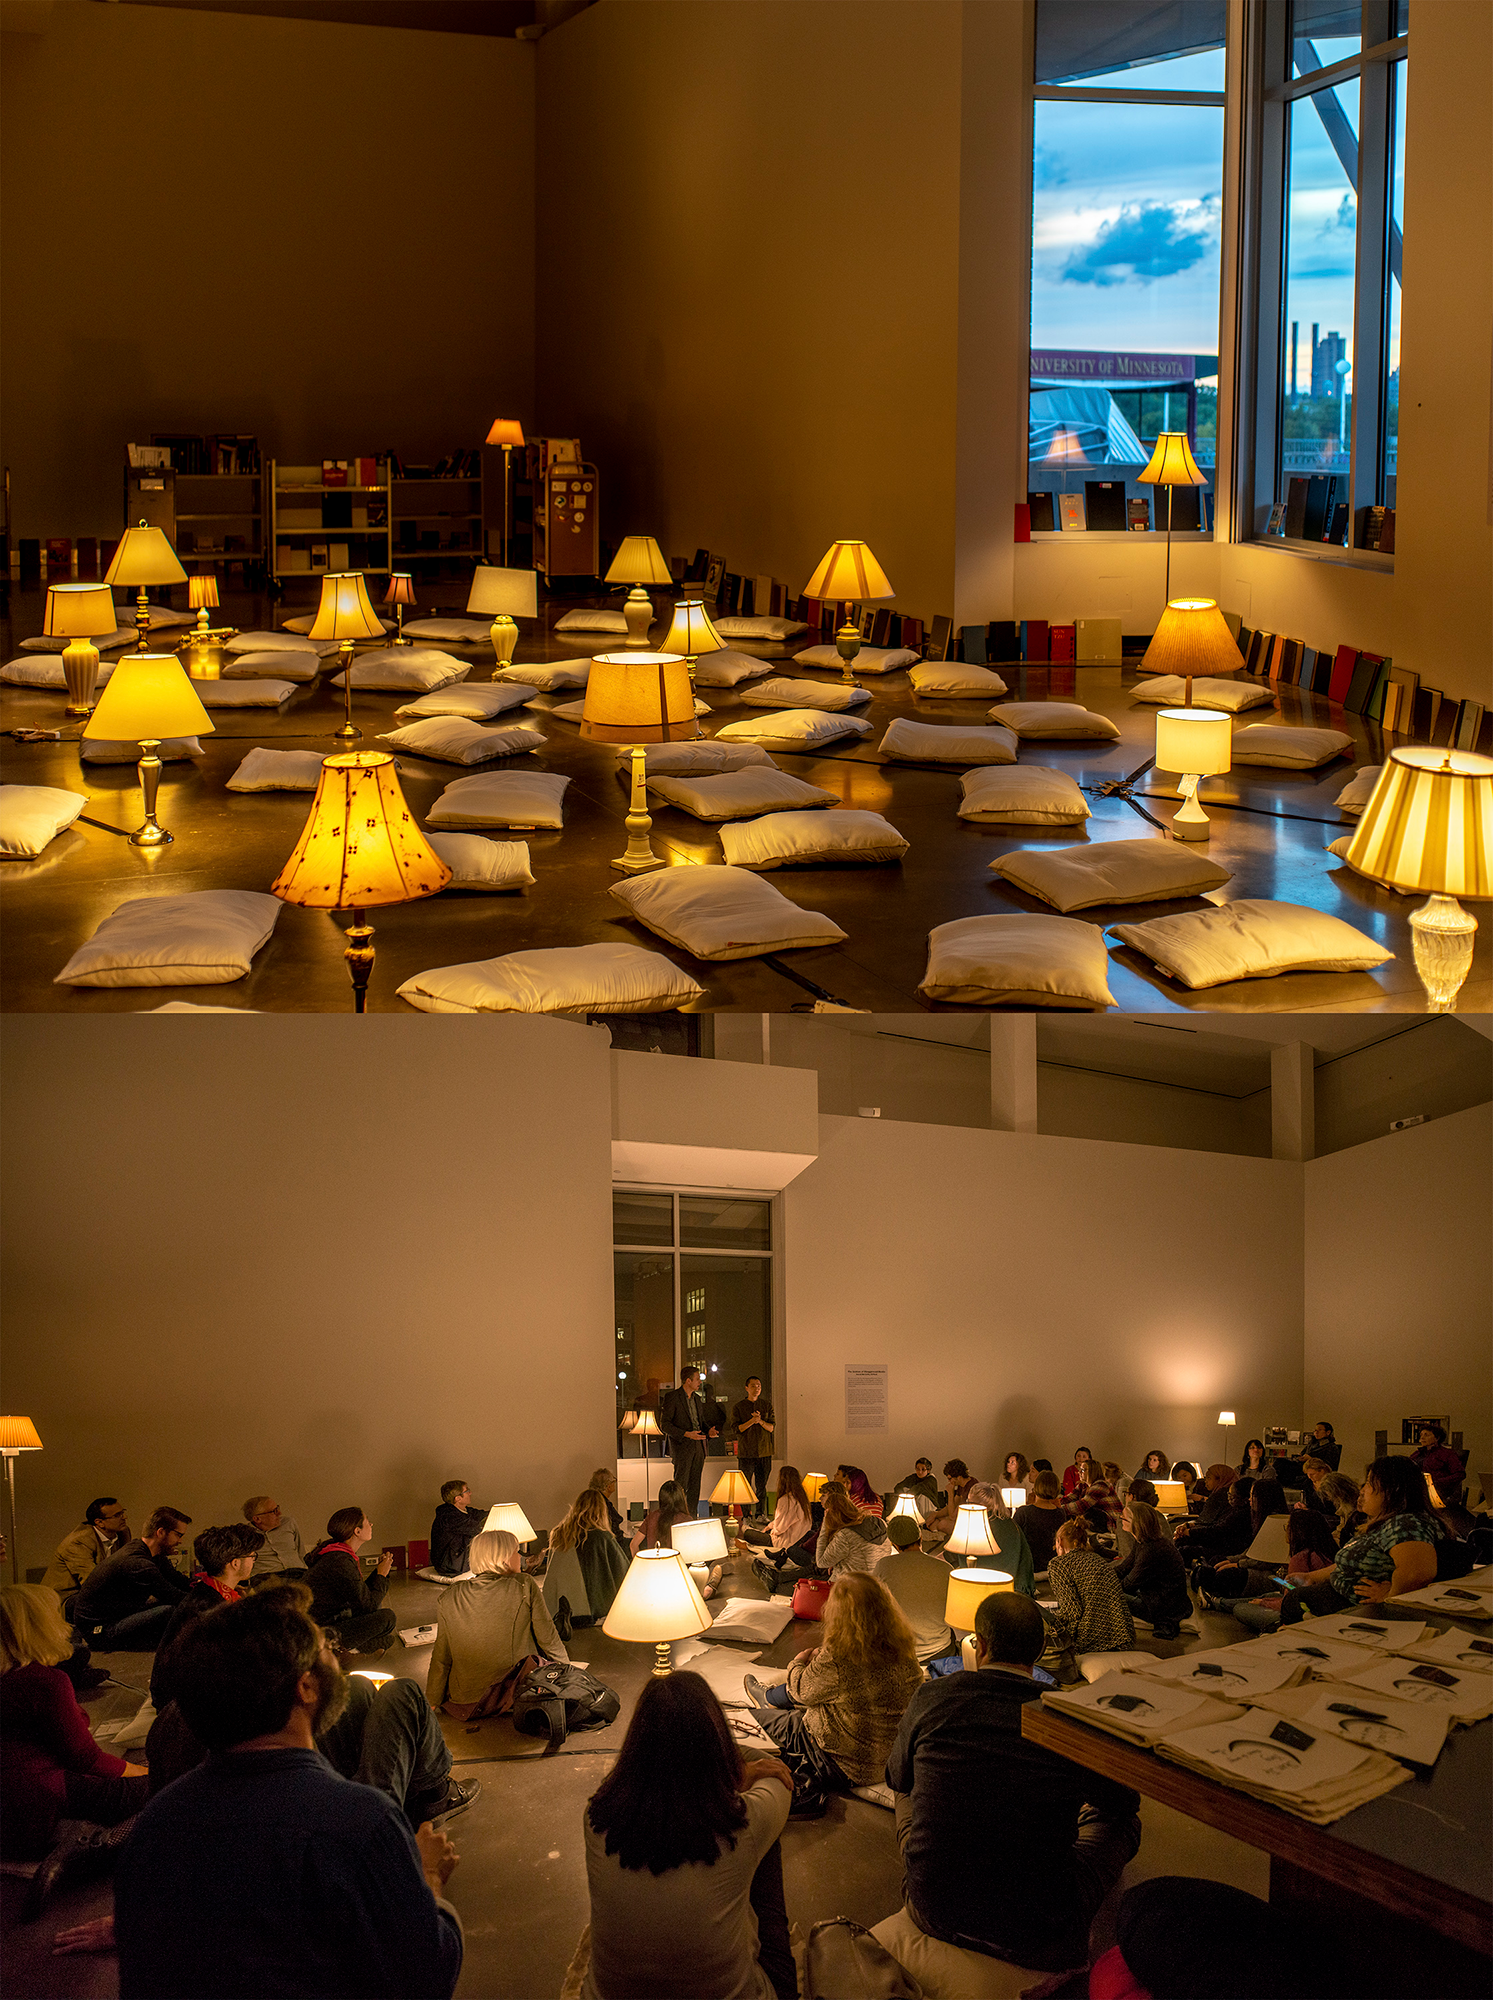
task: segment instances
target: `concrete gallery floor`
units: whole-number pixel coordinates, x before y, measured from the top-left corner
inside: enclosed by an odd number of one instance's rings
[[[623,1645],[590,1627],[577,1630],[568,1651],[622,1696],[621,1718],[605,1731],[571,1737],[554,1757],[502,1718],[471,1727],[442,1720],[458,1777],[481,1779],[482,1795],[448,1830],[462,1858],[449,1889],[463,1920],[467,1950],[457,2000],[549,2000],[558,1993],[589,1916],[581,1828],[583,1809],[615,1753],[652,1663],[650,1647]],[[788,1914],[803,1937],[818,1920],[843,1914],[869,1927],[894,1911],[902,1899],[891,1812],[854,1798],[834,1799],[824,1819],[789,1823],[782,1841]],[[0,1944],[7,1966],[6,1990],[18,2000],[95,2000],[118,1993],[117,1962],[112,1956],[52,1956],[55,1933],[109,1911],[113,1893],[106,1883],[59,1892],[32,1926],[17,1923],[25,1882],[4,1877],[0,1882]],[[1268,1892],[1268,1857],[1154,1801],[1143,1803],[1143,1844],[1092,1933],[1095,1953],[1111,1944],[1114,1906],[1123,1887],[1161,1874],[1185,1874],[1227,1881],[1263,1898]],[[124,1653],[95,1656],[120,1679],[81,1699],[93,1725],[126,1719],[137,1711],[149,1676],[149,1655]],[[1200,1612],[1181,1642],[1166,1645],[1140,1634],[1139,1646],[1163,1658],[1248,1636],[1233,1618]],[[395,1578],[388,1600],[404,1628],[436,1619],[440,1587]],[[818,1638],[818,1627],[795,1620],[760,1660],[781,1667]],[[431,1649],[406,1650],[399,1641],[374,1666],[424,1683]],[[743,1558],[728,1568],[722,1594],[761,1597],[765,1594]],[[1082,2000],[1084,1981],[1064,1989],[1069,2000]],[[744,1666],[756,1647],[731,1647]]]
[[[891,821],[911,843],[900,865],[782,869],[766,878],[801,907],[826,913],[848,934],[840,945],[714,964],[700,961],[629,919],[608,893],[621,878],[608,864],[624,848],[627,793],[612,747],[580,739],[578,725],[551,714],[579,693],[542,694],[501,720],[535,724],[547,738],[539,754],[480,768],[540,767],[569,777],[563,831],[527,833],[534,887],[504,896],[458,892],[375,912],[377,963],[369,998],[373,1010],[405,1011],[396,989],[412,973],[523,949],[626,940],[673,958],[705,987],[700,1010],[778,1011],[824,999],[876,1012],[918,1011],[930,928],[960,917],[1046,908],[988,871],[1009,850],[1157,837],[1178,806],[1164,779],[1142,778],[1137,807],[1092,789],[1143,767],[1154,753],[1154,706],[1134,701],[1135,670],[1129,668],[1001,668],[1013,699],[1073,698],[1115,720],[1121,740],[1024,742],[1019,761],[1061,769],[1089,789],[1087,829],[979,826],[959,819],[960,769],[884,761],[876,747],[893,718],[984,725],[988,700],[919,699],[904,672],[867,680],[871,734],[810,757],[775,753],[779,766]],[[160,820],[176,834],[173,846],[147,853],[122,838],[142,817],[135,765],[79,765],[77,722],[64,722],[62,694],[7,686],[0,698],[0,781],[86,791],[86,814],[33,861],[8,860],[0,880],[8,936],[0,998],[6,1011],[139,1011],[170,997],[247,1009],[338,1012],[351,1004],[338,924],[329,913],[287,907],[246,977],[227,985],[170,990],[71,988],[52,983],[71,954],[118,905],[136,896],[215,888],[266,890],[295,844],[310,804],[307,793],[231,794],[224,784],[253,745],[332,752],[343,703],[326,672],[276,709],[220,710],[200,757],[167,765],[160,790]],[[1329,724],[1352,737],[1353,753],[1311,773],[1241,767],[1203,787],[1214,831],[1205,851],[1234,877],[1208,900],[1275,898],[1335,914],[1397,954],[1374,973],[1294,973],[1190,992],[1127,947],[1111,945],[1108,976],[1116,1006],[1127,1011],[1424,1011],[1407,918],[1417,902],[1360,878],[1324,849],[1351,826],[1333,803],[1355,767],[1381,762],[1386,742],[1378,726],[1293,688],[1238,720]],[[711,826],[653,799],[654,844],[671,865],[721,861],[721,844]],[[553,632],[553,621],[576,600],[546,602],[539,620],[522,624],[517,661],[584,658],[618,642]],[[273,627],[311,604],[227,591],[215,622],[245,630]],[[400,754],[405,791],[419,816],[468,768]],[[6,660],[43,624],[45,590],[14,590],[0,636]],[[405,696],[369,693],[353,697],[363,748],[374,749]],[[1461,1009],[1493,1008],[1493,942],[1484,923]],[[765,711],[744,705],[732,689],[705,689],[704,733]],[[1193,899],[1079,912],[1099,926],[1207,907]],[[793,666],[795,643],[738,647],[771,660],[777,673],[832,683],[838,676]],[[464,609],[464,582],[423,586],[419,616]],[[427,641],[470,663],[474,682],[491,676],[492,649]],[[62,741],[25,743],[8,733],[26,727],[61,730]]]

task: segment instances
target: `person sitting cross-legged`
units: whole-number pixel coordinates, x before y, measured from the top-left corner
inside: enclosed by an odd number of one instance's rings
[[[537,1657],[563,1664],[569,1660],[535,1578],[521,1574],[521,1554],[516,1536],[503,1529],[477,1534],[468,1548],[473,1577],[444,1591],[438,1610],[438,1630],[425,1688],[431,1706],[461,1721],[501,1711],[512,1702],[506,1684],[526,1659]]]
[[[822,1510],[809,1500],[797,1467],[784,1463],[779,1466],[776,1490],[777,1503],[768,1524],[766,1548],[752,1558],[752,1571],[772,1595],[780,1589],[790,1590],[799,1578],[814,1571],[818,1535],[815,1510],[822,1521]]]
[[[1088,1926],[1140,1842],[1138,1794],[1022,1738],[1021,1710],[1042,1693],[1031,1673],[1047,1638],[1036,1602],[1011,1591],[986,1596],[977,1609],[974,1632],[976,1669],[929,1682],[913,1693],[886,1764],[885,1779],[896,1796],[895,1824],[903,1862],[906,1914],[927,1936],[1037,1970],[1056,1972],[1088,1965]]]
[[[298,1523],[269,1495],[260,1494],[245,1501],[242,1510],[245,1521],[259,1531],[265,1540],[256,1555],[251,1579],[256,1586],[270,1577],[299,1579],[305,1577],[307,1564]]]
[[[1111,1564],[1091,1545],[1084,1521],[1070,1518],[1058,1530],[1055,1553],[1048,1567],[1049,1586],[1057,1601],[1057,1611],[1044,1614],[1048,1622],[1048,1644],[1041,1665],[1060,1679],[1070,1681],[1077,1677],[1076,1656],[1089,1653],[1133,1649],[1135,1642],[1133,1621]]]
[[[957,1665],[958,1651],[945,1615],[950,1573],[947,1561],[921,1552],[919,1524],[908,1516],[895,1516],[887,1522],[888,1535],[897,1552],[877,1565],[876,1576],[902,1611],[914,1633],[917,1659],[923,1664],[952,1655]]]
[[[104,1650],[154,1650],[175,1606],[187,1593],[191,1585],[171,1561],[192,1518],[172,1507],[157,1507],[145,1522],[143,1533],[103,1559],[86,1577],[73,1604],[73,1623],[85,1641]]]
[[[327,1538],[311,1552],[306,1580],[312,1591],[312,1612],[343,1652],[380,1653],[392,1643],[396,1627],[396,1613],[384,1605],[393,1555],[385,1553],[365,1582],[360,1557],[362,1546],[372,1537],[372,1525],[362,1507],[339,1508],[327,1521]]]

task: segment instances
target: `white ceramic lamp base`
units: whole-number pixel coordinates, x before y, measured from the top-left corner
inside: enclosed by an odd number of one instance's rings
[[[623,612],[626,625],[626,644],[630,646],[647,646],[650,626],[653,621],[653,608],[650,599],[640,586],[633,586],[623,606]]]
[[[1197,795],[1200,777],[1188,775],[1183,777],[1178,788],[1178,795],[1184,802],[1172,821],[1173,837],[1180,840],[1193,841],[1207,841],[1211,833],[1211,823],[1198,802]]]

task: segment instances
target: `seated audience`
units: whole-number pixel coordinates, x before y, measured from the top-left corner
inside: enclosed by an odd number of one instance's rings
[[[1157,1509],[1162,1532],[1166,1539],[1173,1540],[1173,1528],[1171,1520],[1166,1514],[1159,1512],[1159,1498],[1155,1484],[1150,1479],[1137,1477],[1128,1482],[1126,1498],[1136,1500]],[[1117,1554],[1121,1559],[1128,1556],[1130,1539],[1123,1527],[1123,1523],[1116,1536]]]
[[[630,1551],[630,1539],[621,1513],[616,1504],[617,1486],[616,1468],[600,1467],[592,1474],[589,1484],[592,1489],[601,1493],[604,1497],[611,1530],[623,1551]]]
[[[1438,1424],[1425,1423],[1418,1431],[1418,1446],[1409,1459],[1431,1481],[1443,1503],[1452,1504],[1459,1499],[1464,1483],[1465,1475],[1462,1457],[1446,1443],[1446,1431]]]
[[[1298,1506],[1289,1513],[1286,1524],[1288,1557],[1283,1578],[1275,1577],[1263,1594],[1253,1598],[1234,1601],[1229,1606],[1237,1620],[1253,1633],[1268,1634],[1279,1629],[1282,1604],[1281,1582],[1308,1581],[1317,1573],[1331,1568],[1338,1552],[1325,1516]]]
[[[961,1566],[967,1561],[980,1562],[1011,1575],[1014,1589],[1023,1595],[1035,1595],[1035,1569],[1031,1550],[1026,1538],[1003,1499],[998,1486],[977,1481],[967,1491],[965,1504],[974,1501],[985,1505],[991,1538],[997,1543],[998,1555],[982,1558],[957,1558]]]
[[[1326,1461],[1334,1471],[1339,1469],[1342,1449],[1341,1445],[1335,1438],[1332,1424],[1323,1419],[1314,1426],[1311,1450]]]
[[[631,1560],[612,1533],[604,1495],[589,1487],[579,1495],[558,1525],[551,1531],[548,1545],[550,1556],[572,1549],[576,1552],[593,1620],[599,1623],[610,1608]],[[660,1526],[658,1546],[670,1546],[667,1526]]]
[[[1133,1485],[1122,1519],[1134,1546],[1126,1558],[1116,1564],[1114,1573],[1130,1613],[1150,1623],[1157,1640],[1176,1640],[1180,1635],[1180,1622],[1191,1610],[1185,1567],[1175,1544],[1165,1536],[1162,1518],[1154,1507],[1136,1498]]]
[[[1059,1527],[1067,1516],[1059,1497],[1059,1483],[1054,1471],[1048,1469],[1035,1473],[1030,1501],[1016,1512],[1014,1519],[1027,1541],[1036,1573],[1046,1572],[1054,1550],[1054,1541]]]
[[[430,1532],[430,1566],[443,1576],[461,1576],[469,1570],[468,1551],[471,1542],[483,1529],[488,1509],[471,1502],[469,1487],[464,1480],[452,1480],[442,1484],[440,1502],[434,1516]]]
[[[895,1491],[911,1493],[920,1503],[926,1502],[919,1508],[925,1518],[938,1504],[938,1486],[933,1474],[932,1461],[925,1457],[920,1457],[915,1463],[914,1471],[896,1483]]]
[[[1031,1490],[1032,1469],[1024,1454],[1010,1451],[1006,1456],[999,1484],[1004,1488],[1024,1487],[1028,1498]]]
[[[1089,1447],[1082,1445],[1074,1449],[1073,1461],[1065,1470],[1062,1481],[1062,1490],[1065,1500],[1097,1478],[1098,1470]]]
[[[258,1584],[271,1577],[296,1580],[306,1576],[306,1562],[300,1530],[294,1518],[284,1513],[279,1504],[269,1495],[257,1495],[245,1501],[242,1510],[245,1520],[265,1538],[256,1556],[250,1581]]]
[[[1236,1548],[1212,1549],[1209,1538],[1227,1523],[1231,1523],[1226,1539],[1239,1531],[1236,1516],[1242,1508],[1247,1515],[1248,1484],[1236,1499],[1237,1476],[1231,1467],[1217,1462],[1206,1470],[1200,1489],[1194,1492],[1191,1503],[1195,1510],[1187,1521],[1177,1523],[1173,1533],[1186,1541],[1188,1554],[1206,1555],[1210,1559],[1219,1554],[1238,1553]],[[1247,1535],[1239,1548],[1247,1544]]]
[[[958,1512],[969,1487],[976,1482],[963,1459],[951,1458],[943,1467],[943,1476],[947,1482],[945,1502],[924,1521],[924,1548],[930,1551],[936,1550],[952,1531]]]
[[[1248,1535],[1238,1556],[1194,1567],[1192,1582],[1209,1602],[1256,1595],[1269,1587],[1276,1570],[1272,1561],[1252,1558],[1247,1554],[1269,1519],[1289,1513],[1282,1489],[1275,1479],[1262,1477],[1252,1481],[1240,1480],[1237,1485],[1247,1485]],[[1285,1526],[1282,1522],[1275,1532],[1280,1539],[1274,1544],[1278,1550],[1285,1540]],[[1189,1554],[1198,1555],[1198,1536],[1188,1541]],[[1229,1516],[1214,1534],[1232,1531]]]
[[[663,1482],[656,1500],[647,1510],[638,1543],[642,1548],[672,1547],[672,1540],[666,1538],[674,1520],[695,1518],[689,1507],[686,1487],[680,1482],[671,1479]]]
[[[327,1520],[327,1539],[311,1551],[307,1580],[312,1592],[312,1615],[344,1653],[381,1653],[392,1642],[396,1627],[396,1613],[383,1605],[393,1558],[385,1552],[365,1581],[360,1556],[361,1547],[371,1538],[373,1526],[360,1506],[341,1508]]]
[[[867,1474],[858,1466],[842,1465],[837,1468],[836,1479],[843,1485],[864,1516],[883,1517],[884,1505],[881,1495],[871,1487]]]
[[[876,1576],[903,1612],[913,1632],[918,1660],[923,1663],[955,1651],[953,1636],[944,1616],[950,1573],[948,1562],[921,1552],[919,1525],[906,1516],[894,1516],[887,1524],[888,1537],[896,1552],[877,1565]]]
[[[1135,1473],[1134,1478],[1152,1481],[1167,1480],[1173,1476],[1169,1469],[1171,1464],[1168,1454],[1160,1450],[1151,1450]]]
[[[765,1690],[750,1673],[743,1679],[754,1719],[776,1743],[796,1781],[813,1791],[838,1791],[879,1783],[906,1706],[923,1681],[913,1630],[902,1610],[874,1576],[851,1572],[837,1579],[824,1606],[821,1644],[798,1654],[789,1669],[786,1686]]]
[[[1100,1475],[1102,1468],[1094,1467],[1095,1476],[1087,1485],[1076,1488],[1065,1504],[1069,1517],[1083,1519],[1093,1535],[1113,1533],[1118,1527],[1123,1506],[1114,1483]]]
[[[581,1990],[584,2000],[695,2000],[700,1994],[730,1996],[730,2000],[796,2000],[798,1989],[783,1891],[779,1836],[788,1816],[794,1784],[784,1764],[772,1757],[744,1761],[716,1698],[700,1675],[684,1670],[645,1683],[615,1762],[586,1807],[583,1829],[590,1904],[590,1959]]]
[[[170,1561],[192,1519],[173,1507],[157,1507],[147,1519],[142,1537],[129,1541],[101,1561],[84,1580],[73,1606],[73,1622],[85,1640],[103,1650],[152,1650],[157,1645],[175,1605],[187,1594],[190,1584]]]
[[[1303,1457],[1300,1464],[1301,1496],[1295,1505],[1327,1515],[1332,1511],[1321,1497],[1321,1482],[1330,1475],[1332,1469],[1326,1460],[1309,1451]]]
[[[1190,1498],[1199,1476],[1197,1468],[1191,1461],[1176,1461],[1171,1468],[1170,1478],[1182,1484],[1184,1488],[1184,1497]]]
[[[534,1656],[561,1663],[568,1661],[537,1581],[522,1574],[519,1543],[508,1530],[483,1531],[469,1544],[473,1580],[457,1584],[442,1594],[438,1612],[438,1629],[425,1690],[431,1705],[460,1720],[502,1711],[505,1684],[523,1662]]]
[[[188,1728],[209,1752],[206,1761],[157,1793],[135,1821],[116,1870],[115,1921],[122,2000],[202,2000],[202,1996],[281,1996],[281,2000],[395,2000],[452,1995],[463,1958],[461,1926],[443,1891],[458,1858],[449,1840],[426,1821],[415,1834],[393,1801],[369,1784],[348,1782],[318,1753],[317,1744],[347,1698],[347,1686],[325,1636],[299,1606],[300,1588],[293,1585],[263,1590],[196,1620],[181,1641],[176,1695]],[[390,1697],[386,1688],[370,1696],[373,1709]]]
[[[869,1570],[874,1564],[872,1548],[887,1541],[887,1528],[880,1518],[864,1516],[841,1483],[831,1480],[821,1493],[822,1521],[815,1552],[815,1566],[833,1579],[852,1572]]]
[[[150,1700],[158,1712],[172,1699],[170,1660],[172,1649],[189,1624],[219,1605],[238,1601],[264,1537],[248,1522],[206,1528],[193,1540],[194,1565],[187,1595],[174,1607],[159,1644],[150,1676]]]
[[[1175,1533],[1179,1536],[1189,1536],[1199,1528],[1212,1528],[1227,1515],[1230,1509],[1229,1492],[1236,1476],[1232,1467],[1219,1461],[1207,1467],[1200,1482],[1195,1483],[1189,1495],[1190,1519],[1176,1525]]]
[[[1332,1537],[1336,1547],[1341,1548],[1357,1534],[1363,1526],[1364,1518],[1359,1509],[1360,1485],[1348,1475],[1335,1472],[1326,1475],[1317,1487],[1317,1495],[1330,1519]]]
[[[797,1467],[784,1463],[779,1466],[776,1494],[778,1499],[768,1526],[768,1546],[751,1560],[753,1572],[772,1594],[786,1577],[796,1582],[797,1576],[813,1570],[817,1536],[813,1504],[809,1501]]]
[[[927,1683],[913,1693],[887,1762],[884,1778],[894,1793],[908,1914],[925,1934],[1036,1970],[1060,1971],[1087,1966],[1089,1924],[1140,1842],[1137,1794],[1022,1738],[1021,1710],[1042,1692],[1031,1671],[1046,1641],[1042,1613],[1031,1600],[1003,1592],[987,1597],[977,1609],[974,1634],[977,1669]]]
[[[1251,1438],[1246,1443],[1243,1456],[1237,1468],[1239,1473],[1254,1478],[1273,1477],[1272,1458],[1261,1439]]]
[[[95,1568],[109,1556],[122,1550],[130,1539],[126,1507],[118,1498],[105,1497],[91,1501],[86,1508],[83,1523],[59,1544],[43,1579],[44,1584],[56,1592],[62,1600],[65,1615],[69,1613],[71,1600]]]
[[[1058,1602],[1056,1612],[1043,1612],[1048,1624],[1048,1641],[1042,1665],[1066,1681],[1076,1677],[1076,1657],[1087,1653],[1131,1649],[1135,1645],[1133,1621],[1110,1563],[1090,1545],[1087,1527],[1081,1519],[1068,1519],[1060,1526],[1056,1538],[1056,1551],[1048,1567],[1049,1587]]]
[[[1366,1469],[1358,1506],[1365,1520],[1364,1529],[1341,1548],[1331,1571],[1322,1578],[1290,1589],[1282,1609],[1283,1624],[1299,1621],[1304,1607],[1319,1615],[1380,1603],[1433,1582],[1442,1568],[1442,1550],[1455,1541],[1431,1511],[1423,1475],[1409,1458],[1387,1457],[1373,1461]],[[1452,1563],[1449,1573],[1466,1573]]]

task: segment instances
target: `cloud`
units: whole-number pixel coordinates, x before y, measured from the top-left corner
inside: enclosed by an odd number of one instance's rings
[[[1093,241],[1068,257],[1061,271],[1062,281],[1108,287],[1131,282],[1145,285],[1188,269],[1208,256],[1213,204],[1211,200],[1200,204],[1147,202],[1123,205],[1116,219],[1103,223]]]

